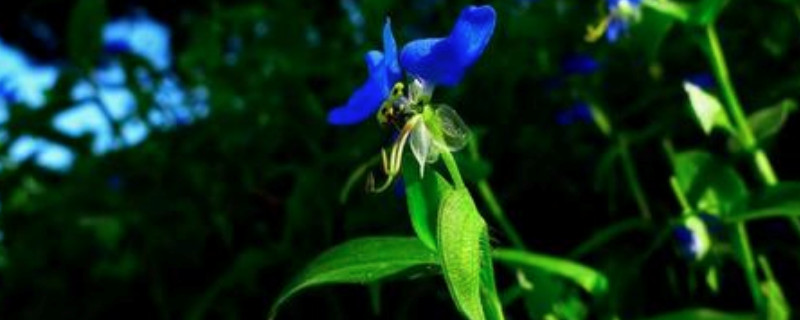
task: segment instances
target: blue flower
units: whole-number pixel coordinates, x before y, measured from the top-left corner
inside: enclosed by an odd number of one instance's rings
[[[699,73],[690,75],[685,78],[685,80],[703,89],[713,89],[715,86],[715,81],[712,75],[708,73]]]
[[[403,48],[400,57],[400,64],[407,72],[434,84],[452,86],[459,82],[467,68],[471,66],[482,54],[488,43],[493,33],[496,21],[496,14],[493,8],[489,6],[469,6],[462,11],[450,35],[445,38],[432,38],[416,40],[409,43]]]
[[[609,19],[606,33],[606,37],[609,42],[614,42],[618,40],[620,36],[627,31],[631,21],[637,21],[640,17],[640,10],[641,0],[608,0]]]
[[[568,57],[562,61],[561,67],[563,72],[568,75],[578,74],[579,75],[587,75],[593,73],[599,69],[600,65],[592,56],[584,54],[576,54]]]
[[[467,69],[481,56],[493,33],[497,15],[491,6],[469,6],[462,11],[450,35],[445,38],[431,38],[412,41],[402,48],[399,61],[395,42],[388,18],[383,31],[384,52],[372,51],[367,53],[366,58],[369,74],[367,81],[351,95],[346,105],[335,108],[328,115],[328,122],[335,125],[348,125],[360,122],[376,112],[388,97],[394,84],[401,79],[401,67],[412,76],[431,86],[437,85],[452,86],[459,82]]]
[[[556,117],[556,120],[559,125],[570,125],[576,122],[593,122],[593,116],[590,108],[588,104],[584,102],[578,102],[571,106],[569,109],[559,112]]]
[[[348,125],[360,122],[367,118],[374,113],[388,96],[394,83],[401,79],[401,71],[397,59],[397,47],[391,29],[390,22],[387,18],[383,32],[383,52],[373,50],[368,52],[365,57],[369,75],[367,81],[351,95],[346,105],[335,108],[328,115],[328,122],[335,125]]]

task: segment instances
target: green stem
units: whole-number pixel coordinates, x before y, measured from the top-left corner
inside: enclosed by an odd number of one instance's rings
[[[514,247],[521,250],[526,250],[526,247],[522,238],[508,219],[502,207],[499,203],[487,179],[483,178],[476,183],[481,197],[485,203],[489,211],[489,212],[509,239]],[[476,138],[470,138],[469,145],[468,144],[470,156],[475,162],[480,160]]]
[[[745,274],[755,305],[758,310],[761,310],[764,304],[764,298],[761,292],[758,278],[756,272],[756,267],[750,245],[748,233],[744,222],[740,222],[735,224],[735,233],[740,251],[742,255],[742,263],[745,270]]]
[[[706,26],[706,36],[709,47],[709,58],[720,86],[726,105],[738,131],[738,135],[747,151],[752,152],[754,164],[764,184],[770,186],[777,183],[777,178],[765,153],[758,148],[757,142],[748,122],[731,80],[723,52],[713,23]],[[744,221],[735,224],[735,235],[737,240],[746,277],[755,304],[758,309],[763,308],[763,295],[761,294],[752,251]]]
[[[730,77],[726,62],[714,25],[712,24],[706,27],[706,35],[709,47],[709,58],[713,68],[728,110],[734,121],[740,139],[746,150],[749,150],[752,154],[754,164],[761,178],[765,185],[770,186],[777,184],[778,180],[770,162],[763,150],[759,149],[757,141],[751,129],[743,108],[738,98]]]
[[[502,208],[499,204],[493,192],[486,179],[482,179],[476,183],[480,194],[487,206],[494,219],[496,220],[511,242],[514,247],[521,250],[525,250],[526,247],[522,239],[507,218]]]
[[[628,184],[632,192],[640,212],[640,213],[645,220],[651,220],[651,214],[646,196],[640,183],[639,182],[638,176],[633,159],[629,151],[627,140],[623,135],[619,135],[617,139],[618,141],[618,146],[625,175]]]
[[[450,152],[446,150],[441,150],[441,156],[443,161],[452,179],[454,184],[457,189],[465,188],[465,184],[461,175],[457,164],[454,158]]]

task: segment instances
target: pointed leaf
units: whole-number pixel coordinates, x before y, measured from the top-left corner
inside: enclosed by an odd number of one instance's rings
[[[681,188],[684,192],[689,203],[697,209],[713,214],[728,214],[740,211],[743,207],[748,194],[747,188],[743,180],[733,168],[718,159],[716,159],[709,153],[701,151],[688,151],[675,154],[673,163],[675,174]]]
[[[495,259],[516,268],[536,269],[564,277],[574,282],[579,286],[588,292],[594,294],[604,294],[608,289],[608,279],[601,273],[591,268],[572,261],[556,257],[512,249],[504,249],[497,248],[492,255]]]
[[[714,22],[717,18],[722,10],[728,2],[728,0],[703,0],[693,6],[690,18],[690,22],[701,26],[705,26],[710,24]]]
[[[755,314],[735,313],[726,313],[711,309],[687,309],[685,310],[677,311],[656,316],[648,319],[649,320],[683,320],[687,319],[700,320],[755,320],[759,318]]]
[[[790,217],[788,216],[800,217],[800,182],[794,181],[787,181],[768,188],[751,199],[746,211],[731,216],[726,220],[734,222],[776,217],[783,216]]]
[[[307,266],[291,284],[286,287],[272,306],[270,318],[274,318],[281,304],[301,290],[313,286],[328,284],[367,284],[382,280],[416,268],[433,268],[437,263],[436,254],[424,246],[418,239],[401,237],[369,237],[350,241],[333,248],[321,255]]]
[[[402,172],[404,181],[406,188],[406,198],[412,226],[419,239],[430,249],[436,251],[435,228],[438,210],[443,195],[450,191],[452,187],[447,180],[436,171],[421,178],[416,169],[416,163],[409,161],[404,161]]]
[[[470,319],[484,319],[484,315],[480,293],[481,285],[481,238],[487,231],[486,224],[479,214],[467,189],[461,188],[448,192],[443,199],[439,213],[437,238],[442,268],[448,287],[458,309]]]
[[[689,82],[684,82],[684,88],[689,97],[692,108],[701,127],[705,134],[710,134],[713,128],[717,127],[731,131],[731,125],[727,115],[722,105],[716,97],[706,92],[697,86]]]

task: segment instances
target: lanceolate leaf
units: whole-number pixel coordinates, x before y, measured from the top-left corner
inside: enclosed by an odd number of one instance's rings
[[[723,163],[709,153],[701,151],[688,151],[675,154],[673,165],[676,177],[690,204],[697,209],[714,214],[727,214],[741,210],[748,194],[747,188],[743,180],[733,168]]]
[[[367,284],[376,282],[412,269],[421,268],[434,268],[437,264],[436,253],[425,247],[417,238],[393,237],[371,237],[349,241],[329,250],[310,263],[280,295],[272,307],[270,318],[274,318],[281,304],[299,291],[308,287],[327,284]]]
[[[486,224],[479,214],[467,189],[461,188],[447,192],[443,199],[440,209],[437,232],[438,245],[442,268],[448,287],[458,309],[470,319],[485,319],[481,299],[481,261],[482,254],[481,237],[485,235],[487,231]]]
[[[608,279],[601,273],[591,268],[572,261],[555,257],[518,250],[512,249],[496,249],[493,254],[494,259],[516,268],[527,268],[539,270],[564,277],[574,282],[589,293],[596,294],[601,294],[606,292],[608,288]]]
[[[754,314],[732,313],[727,313],[711,309],[687,309],[664,314],[647,319],[650,320],[683,320],[687,319],[702,320],[753,320],[760,319]]]
[[[684,88],[689,97],[692,108],[701,127],[705,134],[710,134],[713,128],[718,127],[732,132],[730,121],[722,105],[716,97],[706,92],[697,86],[688,82],[684,82]]]
[[[451,185],[437,172],[433,170],[425,176],[421,178],[418,172],[416,163],[412,161],[404,161],[402,172],[404,181],[406,188],[406,199],[413,229],[419,238],[426,246],[432,250],[436,250],[435,229],[438,210],[442,196],[452,189]]]
[[[747,210],[733,215],[729,217],[728,221],[741,221],[768,218],[784,216],[791,216],[800,217],[800,182],[791,181],[793,182],[782,182],[765,190],[760,194],[755,195],[750,201]]]

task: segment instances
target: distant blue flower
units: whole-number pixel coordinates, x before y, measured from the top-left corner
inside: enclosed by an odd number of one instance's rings
[[[561,64],[562,72],[568,75],[572,75],[576,74],[585,75],[593,73],[599,69],[600,65],[592,56],[584,54],[578,54],[567,57]]]
[[[104,43],[103,47],[103,51],[108,54],[114,55],[117,54],[128,53],[132,51],[132,48],[128,42],[123,40],[111,40]]]
[[[627,31],[631,22],[639,19],[640,15],[640,10],[641,0],[608,0],[609,19],[606,33],[606,37],[609,42],[614,42],[618,40],[620,36]]]
[[[497,14],[491,6],[469,6],[462,11],[450,35],[445,38],[431,38],[412,41],[402,48],[398,64],[397,49],[388,18],[383,31],[384,52],[370,51],[366,56],[369,76],[366,82],[352,94],[346,105],[335,108],[328,115],[328,122],[335,125],[348,125],[360,122],[376,112],[388,97],[394,84],[401,79],[401,66],[411,75],[420,79],[426,84],[452,86],[459,82],[467,69],[480,57],[493,33]]]
[[[328,116],[328,122],[335,125],[345,125],[354,124],[362,121],[374,113],[388,96],[394,83],[401,79],[401,71],[397,61],[397,47],[391,29],[390,22],[387,18],[383,31],[383,52],[373,50],[368,52],[365,57],[369,75],[367,81],[351,95],[346,105],[331,110]]]
[[[559,112],[556,117],[556,120],[559,125],[570,125],[576,122],[593,122],[593,116],[590,107],[587,103],[583,102],[578,102],[570,107],[569,109]]]
[[[716,84],[714,79],[712,75],[708,73],[700,73],[687,76],[685,80],[701,88],[705,89],[709,89],[714,88]]]
[[[416,40],[409,43],[403,48],[400,57],[401,66],[409,73],[419,77],[434,84],[452,86],[459,82],[467,68],[471,66],[482,54],[488,43],[493,33],[496,21],[496,14],[493,8],[489,6],[469,6],[462,11],[453,29],[447,38],[432,38]]]
[[[704,213],[687,217],[678,225],[673,229],[672,233],[677,245],[677,250],[680,255],[688,260],[697,261],[701,260],[710,252],[715,236],[720,234],[725,229],[718,217]]]

